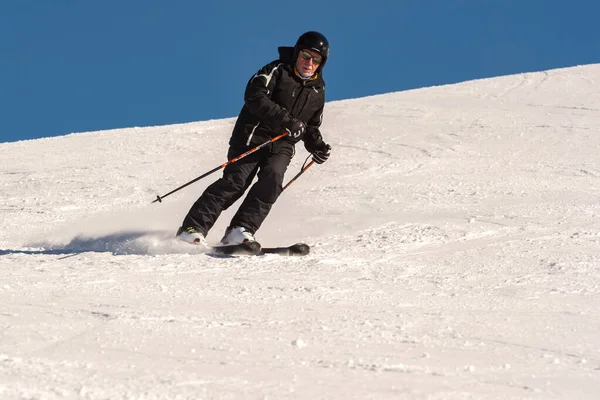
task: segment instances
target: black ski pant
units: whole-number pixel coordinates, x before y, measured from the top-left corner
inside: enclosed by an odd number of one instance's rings
[[[284,175],[293,155],[293,143],[275,143],[226,166],[223,171],[223,176],[205,189],[203,193],[193,205],[183,222],[182,228],[193,227],[206,237],[223,210],[227,209],[239,199],[250,186],[254,178],[258,175],[258,180],[254,184],[231,221],[229,227],[243,227],[251,233],[255,233],[264,221],[281,192]],[[228,152],[228,160],[237,157],[248,149],[231,146]]]

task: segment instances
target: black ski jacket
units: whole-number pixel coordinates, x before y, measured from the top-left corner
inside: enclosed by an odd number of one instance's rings
[[[279,47],[279,59],[264,66],[248,81],[244,96],[244,104],[238,117],[230,141],[230,145],[238,147],[254,147],[284,132],[283,123],[290,117],[299,119],[306,123],[307,129],[302,139],[308,152],[313,152],[314,146],[323,139],[319,129],[321,124],[325,100],[325,83],[322,77],[322,71],[318,72],[315,79],[305,81],[299,78],[294,71],[292,56],[293,47]],[[279,141],[291,142],[285,138]]]

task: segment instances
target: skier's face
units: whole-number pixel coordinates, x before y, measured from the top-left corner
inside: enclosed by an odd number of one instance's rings
[[[310,75],[314,74],[317,69],[322,61],[322,57],[318,53],[305,49],[303,49],[298,52],[298,56],[296,62],[296,69],[304,75]]]

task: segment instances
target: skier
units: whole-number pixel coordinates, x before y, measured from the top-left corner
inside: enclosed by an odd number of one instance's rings
[[[264,221],[281,192],[285,172],[295,152],[295,144],[301,140],[315,162],[321,164],[329,158],[331,147],[325,143],[319,130],[322,120],[325,98],[322,72],[329,54],[329,44],[324,35],[314,31],[301,34],[294,47],[278,47],[279,58],[261,68],[249,81],[245,89],[244,104],[238,117],[229,142],[228,160],[287,131],[286,136],[236,162],[226,165],[222,177],[206,188],[200,198],[194,203],[177,232],[177,238],[192,244],[207,245],[205,237],[223,210],[228,208],[246,192],[256,175],[259,179],[250,189],[246,197],[231,221],[221,241],[222,245],[238,244],[255,240],[254,235]]]

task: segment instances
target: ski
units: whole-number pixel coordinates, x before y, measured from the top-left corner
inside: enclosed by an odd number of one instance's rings
[[[275,254],[285,256],[307,256],[310,252],[310,246],[304,243],[298,243],[290,246],[278,247],[265,247],[261,249],[258,255],[271,254]]]
[[[210,253],[221,255],[229,255],[233,256],[246,255],[250,256],[272,254],[284,256],[307,256],[310,252],[310,246],[303,243],[298,243],[290,246],[274,247],[262,247],[258,242],[255,241],[251,242],[247,242],[239,244],[215,246],[211,247]]]
[[[228,255],[258,255],[261,250],[261,245],[257,242],[253,241],[251,242],[246,242],[239,244],[230,245],[214,246],[211,248],[211,252],[215,254]]]

